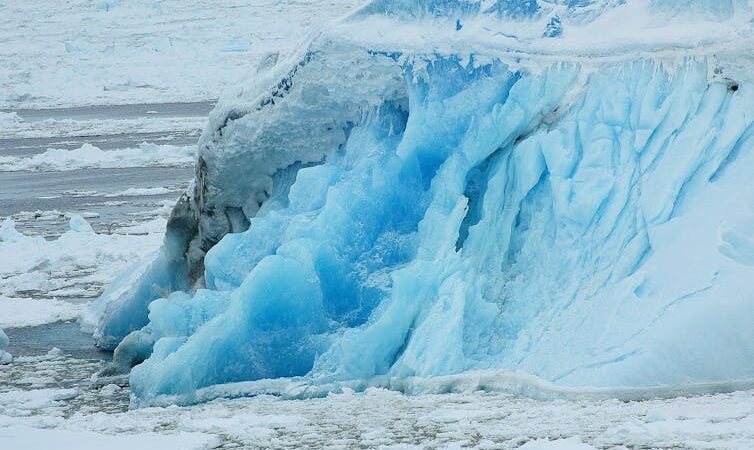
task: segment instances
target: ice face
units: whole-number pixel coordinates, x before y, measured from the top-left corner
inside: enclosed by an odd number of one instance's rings
[[[115,361],[123,367],[132,365],[131,386],[136,404],[197,401],[200,389],[224,383],[299,376],[307,383],[323,385],[383,379],[400,380],[494,369],[530,374],[560,386],[616,388],[721,383],[754,378],[754,235],[754,189],[749,169],[754,163],[754,91],[750,80],[726,78],[726,56],[613,52],[611,57],[560,58],[436,50],[421,52],[364,45],[363,35],[349,41],[336,33],[314,41],[292,64],[269,74],[271,89],[236,92],[216,109],[200,144],[196,183],[175,209],[162,252],[116,282],[103,299],[105,313],[97,334],[102,346],[118,344]]]

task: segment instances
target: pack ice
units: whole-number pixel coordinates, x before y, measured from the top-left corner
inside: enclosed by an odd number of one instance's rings
[[[316,37],[288,59],[271,54],[248,83],[227,94],[214,111],[199,143],[195,182],[175,206],[161,251],[120,275],[96,305],[98,344],[115,350],[116,366],[129,370],[134,404],[199,401],[212,392],[267,392],[271,380],[304,387],[301,396],[343,386],[421,386],[417,380],[452,380],[437,390],[449,390],[466,375],[485,373],[503,379],[538,380],[557,389],[608,389],[714,386],[718,389],[754,379],[754,84],[751,77],[752,7],[744,0],[376,0]]]

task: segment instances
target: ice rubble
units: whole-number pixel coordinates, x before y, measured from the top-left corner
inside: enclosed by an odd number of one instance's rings
[[[499,369],[534,375],[554,386],[609,389],[677,385],[724,386],[754,380],[754,186],[748,169],[754,164],[754,84],[747,76],[745,51],[751,48],[751,8],[743,1],[610,1],[396,1],[377,0],[314,41],[296,59],[257,76],[253,83],[230,93],[213,112],[200,144],[195,183],[173,210],[162,251],[117,279],[99,301],[98,345],[116,349],[116,364],[130,371],[134,403],[197,401],[197,390],[222,383],[297,376],[298,382],[323,386],[373,379],[402,380]],[[609,32],[622,16],[628,28],[613,42]],[[556,16],[563,31],[555,38],[546,30]]]
[[[129,148],[104,151],[97,147],[87,143],[76,149],[61,149],[49,148],[45,152],[28,156],[0,156],[0,172],[20,171],[67,171],[94,168],[121,168],[155,166],[159,167],[174,166],[181,166],[190,167],[194,161],[195,146],[158,145],[144,142],[136,148]]]
[[[158,249],[163,236],[162,232],[151,232],[145,223],[137,229],[123,228],[112,234],[95,233],[90,224],[81,215],[73,214],[69,221],[69,230],[56,239],[47,240],[41,236],[28,236],[17,231],[14,222],[10,217],[5,219],[0,227],[0,326],[25,326],[76,317],[80,309],[64,301],[28,299],[21,300],[14,297],[36,297],[42,294],[46,296],[84,298],[98,295],[103,285],[108,283],[126,267],[137,262]]]

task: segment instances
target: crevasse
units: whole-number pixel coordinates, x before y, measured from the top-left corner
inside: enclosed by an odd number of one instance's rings
[[[727,56],[701,52],[642,53],[552,58],[498,50],[459,47],[464,38],[419,52],[411,45],[376,44],[365,36],[345,38],[335,30],[318,38],[288,65],[261,76],[256,88],[232,93],[217,107],[200,142],[196,182],[173,212],[162,251],[118,279],[99,302],[98,343],[116,348],[115,363],[130,371],[134,403],[198,401],[207,387],[228,383],[286,377],[311,386],[365,385],[376,379],[400,380],[495,370],[530,374],[558,386],[585,388],[624,388],[735,382],[754,379],[754,184],[750,179],[754,160],[754,92],[750,81],[728,77]],[[584,2],[582,6],[540,1],[527,17],[502,18],[485,2],[436,2],[423,10],[410,2],[374,2],[339,27],[394,24],[460,33],[493,20],[537,29],[534,50],[561,38],[567,45],[569,28],[599,23],[600,17],[630,6],[621,2]],[[564,37],[553,39],[540,33],[555,14],[562,18]],[[713,8],[715,21],[740,17],[741,2],[730,2],[731,13]],[[676,12],[681,2],[652,2],[652,13]],[[467,21],[461,31],[441,28],[455,20]]]

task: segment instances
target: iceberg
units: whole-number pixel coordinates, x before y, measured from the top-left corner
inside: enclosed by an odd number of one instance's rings
[[[273,68],[262,67],[252,81],[227,94],[210,115],[210,124],[199,141],[195,181],[172,212],[162,250],[116,280],[99,301],[98,344],[115,350],[115,366],[129,371],[134,405],[164,402],[187,403],[204,400],[213,387],[234,383],[215,392],[269,392],[271,379],[313,387],[300,390],[303,396],[344,386],[399,385],[410,380],[448,380],[447,391],[464,374],[512,374],[554,389],[632,389],[706,385],[721,388],[754,380],[754,167],[754,84],[751,76],[752,8],[744,1],[625,0],[432,0],[375,0],[323,33]]]

